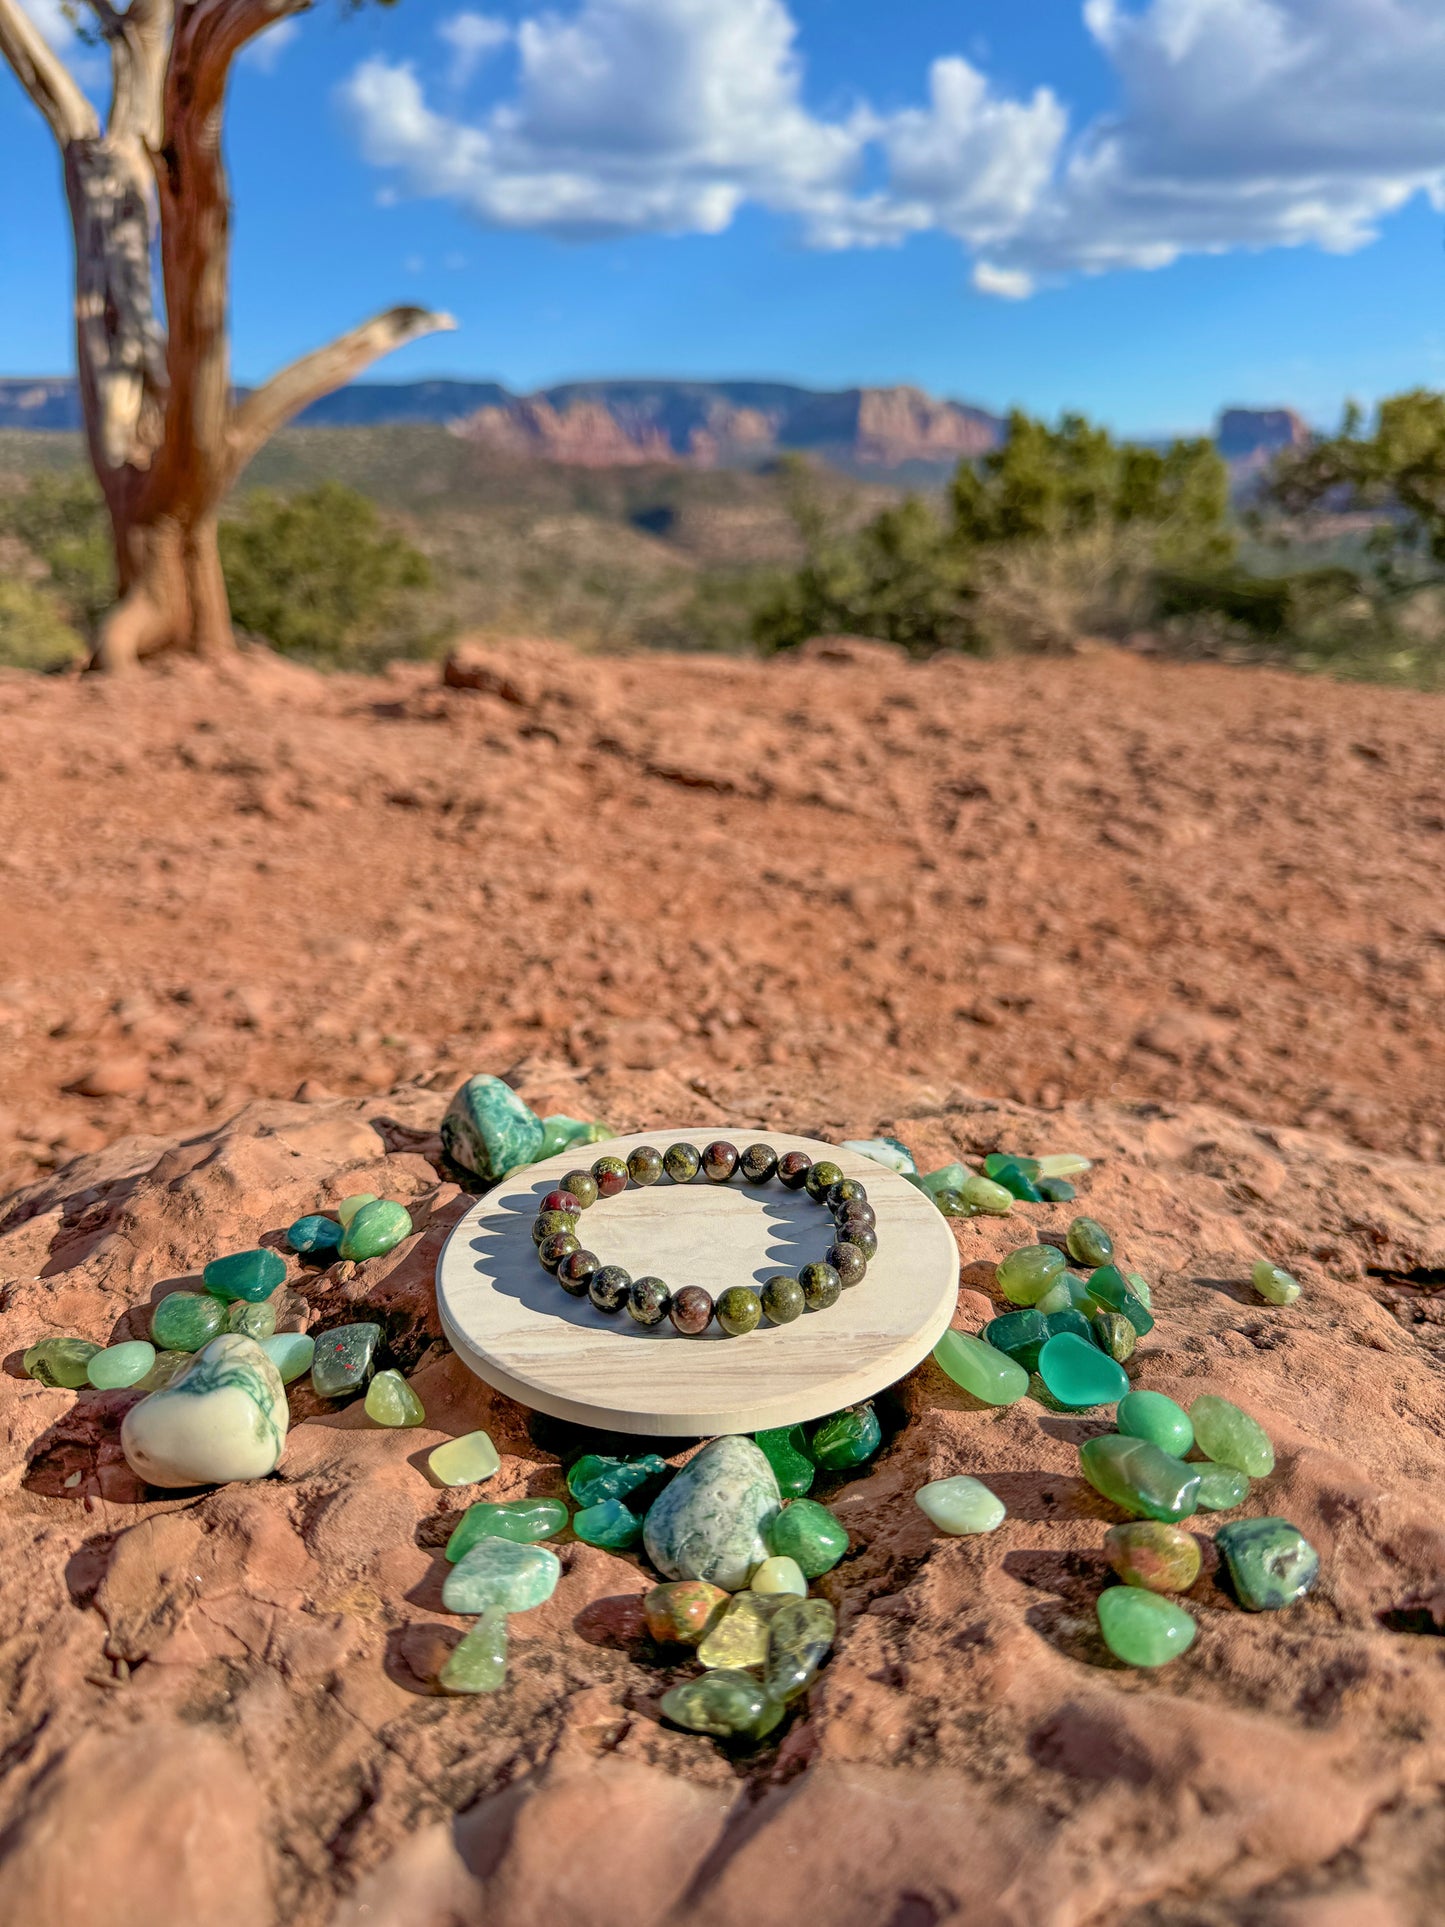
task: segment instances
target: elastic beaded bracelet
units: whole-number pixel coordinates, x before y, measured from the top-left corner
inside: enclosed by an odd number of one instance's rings
[[[589,1169],[569,1172],[542,1200],[532,1230],[540,1262],[570,1295],[587,1297],[601,1311],[614,1315],[624,1308],[636,1324],[649,1329],[668,1319],[682,1336],[700,1336],[714,1320],[731,1337],[756,1329],[763,1318],[779,1326],[834,1305],[844,1289],[860,1284],[878,1248],[876,1218],[862,1183],[845,1177],[838,1165],[794,1151],[779,1156],[767,1143],[751,1144],[741,1151],[721,1139],[702,1148],[676,1142],[663,1153],[648,1145],[636,1147],[626,1158],[600,1156]],[[622,1267],[606,1264],[582,1246],[576,1231],[581,1214],[599,1200],[617,1196],[631,1183],[646,1187],[666,1176],[674,1183],[687,1184],[699,1175],[722,1184],[735,1177],[754,1187],[777,1179],[786,1189],[801,1190],[831,1211],[835,1234],[823,1260],[805,1265],[796,1277],[780,1273],[767,1280],[760,1293],[741,1286],[728,1288],[715,1301],[702,1286],[684,1286],[675,1292],[653,1275],[632,1279]]]

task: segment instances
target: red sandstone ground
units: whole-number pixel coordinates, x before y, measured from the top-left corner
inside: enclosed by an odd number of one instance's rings
[[[796,1927],[1436,1927],[1445,1879],[1445,1170],[1439,1165],[1445,946],[1445,704],[1420,697],[1096,655],[1027,664],[905,666],[881,649],[779,664],[588,660],[541,648],[490,657],[489,689],[441,690],[426,672],[327,682],[261,659],[223,679],[185,666],[124,685],[0,682],[5,1137],[14,1180],[42,1175],[0,1210],[0,1693],[0,1880],[16,1918],[73,1927]],[[670,1666],[640,1628],[641,1563],[570,1543],[554,1600],[514,1623],[512,1679],[494,1701],[439,1698],[434,1675],[463,1624],[440,1610],[441,1543],[466,1493],[437,1493],[417,1468],[439,1437],[485,1424],[504,1455],[488,1498],[557,1491],[574,1437],[486,1391],[440,1341],[430,1280],[439,1241],[465,1203],[437,1165],[436,1121],[462,1073],[510,1068],[530,1101],[634,1128],[684,1117],[839,1136],[896,1130],[930,1162],[1003,1146],[1095,1156],[1083,1196],[1155,1284],[1158,1325],[1136,1354],[1136,1383],[1235,1397],[1270,1427],[1280,1463],[1246,1509],[1291,1517],[1323,1554],[1320,1588],[1288,1615],[1241,1614],[1205,1564],[1195,1649],[1157,1677],[1115,1667],[1093,1629],[1109,1509],[1076,1475],[1091,1419],[978,1407],[927,1364],[883,1400],[889,1440],[862,1476],[823,1485],[853,1544],[823,1588],[840,1607],[835,1659],[775,1742],[737,1758],[658,1723]],[[384,1261],[291,1276],[285,1323],[322,1327],[366,1307],[428,1407],[424,1430],[396,1435],[294,1389],[288,1454],[268,1481],[161,1496],[136,1484],[118,1451],[126,1394],[52,1392],[19,1375],[22,1347],[55,1330],[107,1341],[143,1330],[149,1302],[203,1264],[357,1188],[409,1199],[419,1234]],[[963,1471],[991,1481],[1010,1515],[988,1540],[937,1539],[910,1499],[921,1481]],[[1020,1206],[1016,1219],[959,1225],[961,1328],[988,1315],[994,1259],[1068,1212]],[[1242,1280],[1260,1250],[1290,1265],[1307,1289],[1288,1313],[1258,1304]]]

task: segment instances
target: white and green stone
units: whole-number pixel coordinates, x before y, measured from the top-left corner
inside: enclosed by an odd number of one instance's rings
[[[442,1590],[443,1605],[448,1611],[458,1613],[481,1613],[494,1606],[508,1613],[526,1611],[544,1603],[553,1594],[561,1574],[561,1564],[555,1553],[545,1546],[519,1543],[495,1537],[479,1540],[447,1573]]]
[[[770,1463],[755,1442],[741,1435],[725,1435],[710,1442],[681,1469],[654,1502],[645,1518],[644,1536],[647,1555],[665,1579],[704,1579],[733,1593],[747,1586],[750,1573],[770,1554],[763,1531],[780,1509],[780,1492]]]
[[[152,1485],[179,1487],[263,1477],[275,1468],[284,1450],[289,1416],[284,1388],[274,1364],[254,1340],[229,1332],[209,1342],[165,1388],[150,1393],[127,1411],[121,1430],[122,1450],[133,1471]]]
[[[971,1476],[959,1475],[931,1482],[918,1490],[914,1500],[939,1531],[952,1535],[971,1535],[992,1532],[1002,1523],[1006,1515],[1006,1506],[986,1485]]]
[[[468,1079],[455,1094],[441,1124],[442,1146],[451,1160],[489,1184],[537,1160],[542,1154],[545,1137],[545,1124],[501,1078],[479,1074]]]

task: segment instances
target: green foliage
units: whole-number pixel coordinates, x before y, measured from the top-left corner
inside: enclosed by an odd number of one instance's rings
[[[85,642],[67,620],[53,593],[42,586],[20,579],[0,577],[0,666],[30,670],[53,670],[84,658],[87,652]]]
[[[0,499],[0,533],[17,539],[47,566],[51,584],[77,626],[89,632],[114,598],[114,560],[101,493],[88,474],[79,470],[35,473],[21,492]]]
[[[261,636],[280,651],[332,666],[362,666],[397,655],[423,653],[438,639],[419,616],[414,593],[430,585],[431,571],[427,559],[402,536],[385,529],[373,503],[352,489],[330,482],[288,498],[260,489],[241,499],[238,512],[220,528],[220,546],[233,616],[238,627]]]
[[[1340,610],[1346,604],[1359,597],[1363,586],[1357,572],[1341,566],[1322,566],[1268,577],[1236,571],[1159,571],[1155,578],[1156,609],[1162,619],[1214,614],[1260,637],[1275,638],[1301,631]]]

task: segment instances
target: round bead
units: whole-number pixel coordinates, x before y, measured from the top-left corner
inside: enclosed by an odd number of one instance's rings
[[[587,1283],[587,1293],[592,1303],[601,1311],[615,1314],[627,1300],[631,1277],[623,1268],[612,1265],[600,1267],[592,1272]]]
[[[779,1274],[769,1279],[764,1286],[761,1295],[762,1311],[772,1324],[781,1325],[793,1322],[802,1315],[806,1304],[804,1289],[798,1278],[785,1274]]]
[[[858,1180],[842,1178],[830,1187],[826,1199],[827,1207],[836,1215],[846,1205],[853,1202],[867,1203],[867,1191],[865,1185]]]
[[[702,1168],[706,1177],[712,1182],[725,1182],[730,1179],[738,1164],[738,1153],[736,1147],[726,1141],[718,1140],[706,1146],[702,1154]]]
[[[749,1146],[743,1151],[739,1160],[739,1173],[746,1182],[752,1184],[765,1184],[773,1178],[777,1169],[777,1154],[768,1144],[756,1143]]]
[[[848,1288],[861,1282],[866,1273],[867,1261],[861,1249],[854,1242],[842,1241],[831,1245],[826,1254],[826,1261],[837,1273],[843,1287]]]
[[[576,1170],[566,1174],[562,1180],[560,1188],[572,1194],[581,1208],[586,1209],[596,1202],[598,1195],[598,1185],[591,1173],[583,1170]]]
[[[679,1142],[670,1146],[663,1154],[663,1169],[672,1182],[682,1184],[690,1183],[697,1175],[701,1167],[701,1153],[691,1143]]]
[[[538,1247],[538,1257],[547,1270],[555,1272],[563,1259],[581,1250],[580,1242],[572,1232],[566,1231],[552,1234],[544,1239]]]
[[[591,1168],[591,1174],[600,1197],[613,1197],[625,1190],[628,1180],[627,1166],[621,1159],[613,1156],[606,1156],[597,1158]]]
[[[843,1180],[844,1173],[834,1162],[823,1160],[812,1165],[804,1180],[804,1187],[811,1198],[821,1203],[833,1185]]]
[[[703,1333],[711,1322],[714,1311],[713,1299],[705,1289],[697,1286],[687,1286],[680,1289],[673,1295],[669,1313],[671,1321],[678,1332],[686,1336],[694,1336]]]
[[[805,1153],[794,1151],[783,1154],[778,1161],[777,1173],[780,1183],[789,1190],[799,1190],[804,1185],[813,1160]]]
[[[852,1201],[844,1206],[834,1214],[834,1222],[841,1235],[845,1228],[856,1224],[876,1228],[876,1213],[873,1207],[865,1201]]]
[[[662,1155],[655,1147],[645,1145],[637,1147],[629,1154],[626,1165],[627,1174],[634,1183],[642,1187],[653,1185],[661,1178],[663,1169]]]
[[[672,1293],[661,1279],[653,1276],[644,1276],[633,1281],[627,1293],[627,1311],[635,1322],[644,1327],[654,1327],[661,1323],[668,1314]]]
[[[570,1294],[580,1297],[586,1295],[591,1277],[600,1267],[598,1258],[589,1251],[578,1249],[564,1257],[556,1270],[557,1279]]]
[[[842,1292],[842,1280],[836,1269],[829,1263],[813,1262],[802,1268],[799,1278],[808,1308],[815,1311],[825,1310],[837,1302]]]
[[[572,1213],[544,1211],[539,1213],[532,1226],[532,1235],[534,1243],[540,1246],[544,1239],[556,1233],[574,1231],[576,1224],[576,1218]]]
[[[550,1212],[565,1212],[571,1214],[579,1214],[582,1208],[580,1200],[572,1193],[564,1188],[558,1188],[547,1193],[543,1198],[539,1207],[539,1213]]]
[[[760,1323],[761,1307],[757,1293],[743,1286],[734,1286],[723,1292],[717,1300],[715,1312],[719,1324],[728,1335],[743,1335],[753,1330]]]
[[[877,1254],[878,1242],[876,1232],[872,1227],[859,1224],[851,1224],[847,1227],[845,1242],[854,1246],[862,1255],[865,1261],[870,1261]],[[842,1227],[840,1227],[840,1237],[842,1237]]]

